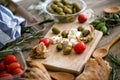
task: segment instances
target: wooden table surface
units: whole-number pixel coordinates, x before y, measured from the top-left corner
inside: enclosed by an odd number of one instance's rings
[[[100,15],[101,14],[103,13],[103,9],[110,6],[120,6],[120,0],[85,0],[85,1],[87,4],[87,8],[90,8],[94,10],[95,14],[99,15],[98,14]],[[108,35],[103,36],[99,43],[98,44],[96,48],[102,47],[103,46],[112,40],[116,35],[120,34],[120,26],[117,26],[111,29],[110,30],[110,34]],[[111,47],[110,52],[112,52],[120,57],[120,39],[118,42]],[[24,0],[21,2],[18,3],[25,8],[26,10],[28,6],[33,3],[35,3],[39,0]],[[47,28],[44,32],[43,34],[46,34],[50,28],[52,26],[47,27]],[[36,16],[33,12],[32,14]],[[41,16],[38,17],[41,19]],[[34,43],[35,46],[37,43]],[[25,56],[26,57],[27,57],[26,53]]]
[[[120,0],[85,0],[85,1],[87,4],[87,8],[92,8],[90,9],[94,10],[95,14],[99,15],[102,14],[103,14],[103,9],[110,6],[120,6]],[[110,30],[110,34],[109,35],[103,36],[103,37],[99,43],[96,48],[104,46],[106,44],[112,40],[116,35],[120,34],[120,27],[118,26],[116,26],[116,27]],[[25,8],[26,10],[30,4],[38,2],[38,0],[22,0],[24,1],[17,3],[19,4]],[[110,50],[110,51],[115,53],[118,54],[120,53],[120,48],[119,50],[120,44],[119,46],[120,42],[119,40],[114,46],[113,44],[113,46]],[[52,26],[45,25],[48,26],[46,30],[45,30],[43,34],[46,34],[50,28]],[[39,17],[40,20],[42,20],[41,16],[35,15],[37,14],[32,13],[34,16]]]

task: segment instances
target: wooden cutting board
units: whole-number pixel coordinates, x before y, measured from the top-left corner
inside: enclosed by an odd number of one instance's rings
[[[100,40],[102,36],[102,32],[95,30],[95,36],[93,40],[87,44],[87,47],[85,51],[81,54],[75,54],[74,50],[73,49],[70,55],[63,55],[62,50],[61,52],[57,52],[56,49],[56,45],[50,45],[48,49],[48,53],[47,53],[48,55],[46,59],[40,59],[40,63],[41,62],[45,65],[47,69],[54,71],[62,71],[69,72],[75,74],[79,74],[83,68],[83,67],[86,62],[90,57],[96,46]],[[60,29],[61,33],[64,30],[73,29],[71,28],[76,28],[81,24],[76,21],[72,23],[65,23],[67,24],[63,23],[65,24],[59,23],[59,24],[57,23],[52,26],[54,27],[58,27],[56,28]],[[56,35],[54,33],[53,35],[51,28],[48,33],[47,33],[45,37],[50,38]],[[84,25],[85,28],[89,28],[89,26],[88,25]]]

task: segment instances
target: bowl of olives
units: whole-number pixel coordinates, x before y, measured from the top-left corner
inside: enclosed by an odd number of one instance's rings
[[[55,18],[55,21],[64,23],[69,22],[73,22],[80,13],[85,10],[87,6],[86,3],[82,0],[47,0],[45,5],[44,6],[45,9],[44,9],[46,13],[50,15],[54,20]]]

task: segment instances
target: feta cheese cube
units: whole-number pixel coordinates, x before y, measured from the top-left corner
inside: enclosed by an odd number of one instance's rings
[[[62,37],[58,35],[57,36],[53,36],[51,39],[53,44],[56,44],[61,42],[62,41]]]
[[[71,29],[68,34],[68,39],[76,39],[76,37],[79,37],[83,34],[79,31],[76,30],[78,29]]]
[[[78,43],[77,39],[70,39],[70,44],[71,42],[73,46]]]

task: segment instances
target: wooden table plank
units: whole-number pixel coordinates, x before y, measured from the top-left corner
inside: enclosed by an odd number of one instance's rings
[[[73,49],[70,55],[63,55],[63,54],[62,50],[61,52],[57,52],[56,49],[56,45],[51,45],[48,49],[48,57],[45,59],[40,59],[40,63],[41,61],[46,67],[48,69],[56,71],[66,71],[71,73],[76,74],[80,73],[82,71],[83,67],[86,62],[90,57],[95,48],[100,40],[102,36],[102,32],[95,30],[95,35],[92,41],[86,44],[87,46],[86,50],[81,54],[79,55],[75,54],[74,50]],[[55,27],[53,26],[57,27],[61,32],[64,30],[68,30],[77,28],[80,24],[80,22],[79,24],[76,20],[75,22],[63,24],[56,24],[52,26]],[[50,38],[54,36],[55,36],[52,32],[52,28],[51,28],[48,33],[47,33],[45,37]],[[84,28],[89,29],[90,29],[90,26],[89,25],[85,25]]]
[[[86,8],[90,8],[94,10],[96,12],[94,13],[98,15],[99,13],[99,15],[103,14],[103,10],[105,7],[114,6],[120,6],[120,0],[83,0],[87,3],[88,7]],[[120,26],[117,26],[111,29],[110,27],[110,34],[103,37],[102,38],[98,44],[96,48],[102,47],[103,46],[109,42],[118,34],[120,34]],[[119,40],[116,44],[111,47],[110,52],[112,52],[118,56],[120,57],[120,42]],[[26,9],[27,9],[27,8],[30,4],[38,2],[38,0],[23,0],[23,1],[18,3],[21,5]],[[50,25],[49,27],[47,27],[46,31],[43,33],[46,34],[51,27]],[[36,45],[37,44],[37,40],[36,39],[35,43],[32,44],[32,46]],[[24,54],[26,57],[27,59],[27,56],[28,55]]]

